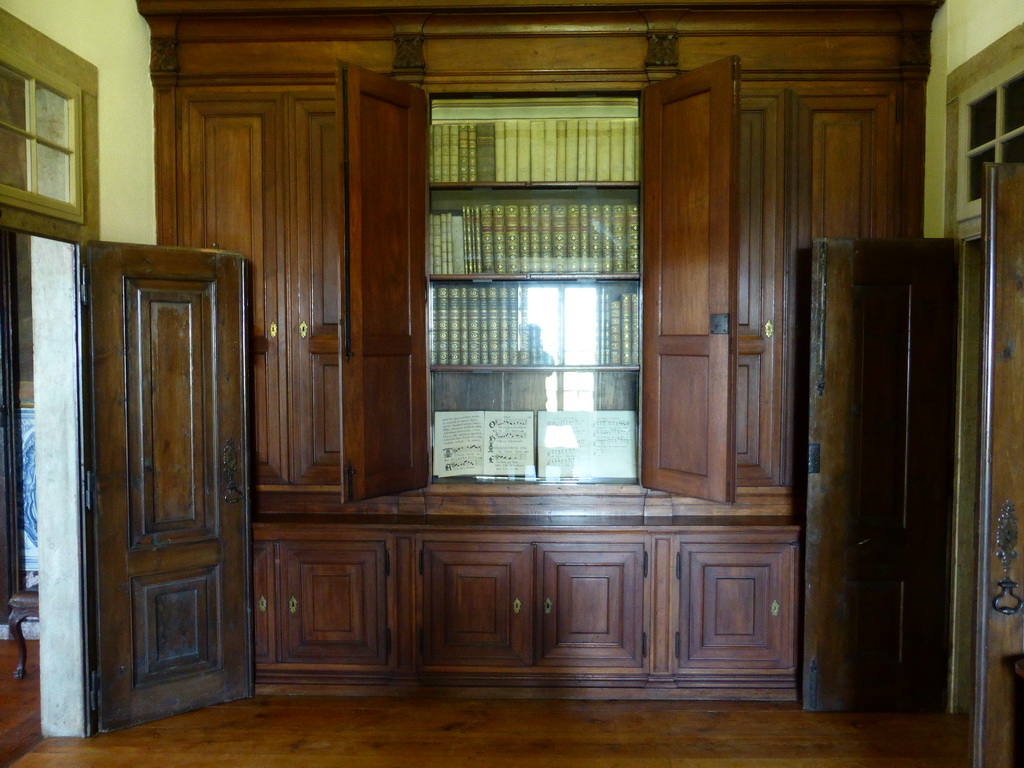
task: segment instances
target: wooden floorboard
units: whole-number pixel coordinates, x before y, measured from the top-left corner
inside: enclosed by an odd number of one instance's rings
[[[804,713],[794,704],[393,698],[364,698],[259,696],[88,739],[45,739],[15,763],[18,768],[86,767],[121,768],[221,768],[225,766],[311,768],[461,768],[465,766],[565,768],[967,768],[967,717],[929,714]]]
[[[10,640],[0,640],[0,766],[8,766],[42,741],[39,712],[39,692],[38,641],[27,641],[27,660],[25,677],[20,680],[14,679],[13,674],[18,658],[16,644]]]

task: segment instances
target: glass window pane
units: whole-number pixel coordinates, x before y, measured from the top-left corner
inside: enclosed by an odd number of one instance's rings
[[[997,106],[996,95],[994,92],[970,106],[971,125],[970,138],[970,147],[974,148],[996,139],[996,110]]]
[[[20,75],[0,65],[0,121],[21,129],[27,129],[27,81]]]
[[[29,191],[29,142],[26,138],[7,130],[0,128],[0,183],[8,185],[25,191]]]
[[[36,86],[36,135],[40,138],[64,147],[69,146],[69,101],[62,96],[42,86]]]
[[[1024,163],[1024,133],[1007,141],[1003,144],[1002,161],[1013,163]]]
[[[984,163],[995,162],[995,150],[992,148],[970,159],[970,200],[980,199],[982,195],[984,181],[983,168]]]
[[[37,190],[38,194],[63,202],[71,202],[71,166],[70,157],[68,153],[39,144],[36,151],[38,167],[37,182]]]
[[[1003,133],[1012,131],[1024,125],[1024,76],[1013,81],[1006,86],[1004,92],[1004,103],[1005,123]]]

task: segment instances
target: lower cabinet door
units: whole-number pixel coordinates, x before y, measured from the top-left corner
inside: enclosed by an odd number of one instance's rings
[[[642,542],[610,543],[565,543],[538,543],[538,566],[537,583],[541,586],[538,598],[541,608],[538,665],[555,666],[640,669],[644,664],[645,648],[643,627],[644,547]]]
[[[281,580],[280,609],[282,613],[281,662],[316,663],[383,667],[389,663],[389,649],[386,600],[387,551],[385,541],[340,541],[322,542],[281,541],[279,545]]]
[[[253,602],[254,658],[256,663],[267,663],[276,661],[276,591],[274,543],[266,541],[254,541],[252,561],[253,567]]]
[[[796,546],[794,542],[776,541],[730,541],[696,536],[682,539],[679,552],[680,599],[680,624],[677,645],[680,672],[757,673],[795,670],[796,582]]]
[[[424,667],[469,666],[492,667],[524,667],[532,664],[532,643],[534,600],[532,584],[532,546],[528,543],[508,541],[427,541],[422,542],[423,586],[422,617],[422,663]]]

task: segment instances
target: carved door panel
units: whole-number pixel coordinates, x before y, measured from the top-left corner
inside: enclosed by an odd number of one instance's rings
[[[247,390],[246,264],[238,254],[143,246],[92,244],[88,248],[90,371],[96,491],[93,513],[95,596],[95,637],[99,693],[98,726],[103,731],[251,695],[252,675]]]
[[[255,541],[253,545],[253,599],[254,659],[257,664],[276,661],[277,600],[276,581],[275,548],[273,542]]]
[[[748,672],[756,675],[759,670],[794,670],[796,657],[795,632],[797,615],[796,546],[788,541],[739,541],[699,535],[682,537],[679,551],[680,601],[680,624],[678,641],[678,665],[680,672]]]
[[[422,545],[423,600],[421,622],[423,637],[422,662],[425,667],[464,666],[496,667],[529,666],[533,663],[533,617],[535,608],[533,586],[533,547],[527,542],[445,542],[425,541]]]
[[[537,581],[540,591],[536,599],[540,602],[538,666],[553,666],[641,669],[644,665],[646,654],[643,605],[645,552],[643,542],[602,542],[598,543],[542,543],[537,546]]]
[[[284,484],[288,475],[288,404],[286,366],[288,351],[284,249],[283,203],[279,192],[283,188],[281,102],[276,95],[212,91],[181,95],[180,162],[180,227],[178,244],[204,248],[215,247],[241,252],[252,263],[252,333],[251,348],[255,468],[259,483]]]
[[[291,477],[293,483],[340,486],[341,428],[338,324],[340,319],[340,294],[338,226],[339,200],[336,103],[331,92],[324,97],[312,95],[287,99],[293,186],[290,199],[289,296],[288,332],[290,357],[290,388],[292,407],[289,413]]]
[[[789,476],[789,448],[791,441],[785,422],[789,380],[784,371],[785,351],[783,344],[789,331],[785,308],[790,270],[783,267],[788,256],[786,219],[786,164],[790,125],[790,93],[776,91],[761,93],[745,89],[741,102],[739,164],[739,242],[737,296],[738,343],[736,393],[736,431],[737,483],[741,486],[787,485]]]

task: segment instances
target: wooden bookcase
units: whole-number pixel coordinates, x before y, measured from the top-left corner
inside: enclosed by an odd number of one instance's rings
[[[497,693],[534,685],[562,695],[795,698],[806,399],[809,250],[814,237],[918,237],[922,221],[924,92],[934,0],[809,2],[663,3],[599,0],[584,7],[550,3],[404,0],[381,10],[368,2],[137,0],[152,30],[160,241],[240,250],[252,260],[255,509],[254,606],[258,680],[267,691],[344,686],[482,686]],[[637,411],[637,473],[613,483],[580,483],[577,478],[475,482],[436,476],[429,438],[437,411],[541,410],[522,379],[575,369],[606,379],[604,410]],[[639,100],[638,182],[558,179],[502,180],[462,179],[431,170],[433,104],[624,97]],[[431,262],[441,214],[491,206],[492,249],[495,206],[579,205],[638,205],[639,269],[581,269],[541,261],[518,273],[486,273]],[[481,347],[479,361],[442,359],[437,320],[476,289],[478,322],[500,304],[501,288],[553,287],[556,294],[585,282],[602,303],[638,312],[636,360],[610,355],[579,364],[532,354],[528,338],[503,348],[500,313],[497,352]],[[725,57],[742,82],[712,96],[701,68]],[[711,315],[728,315],[727,334],[710,334]],[[373,626],[349,626],[356,615],[373,618]]]

